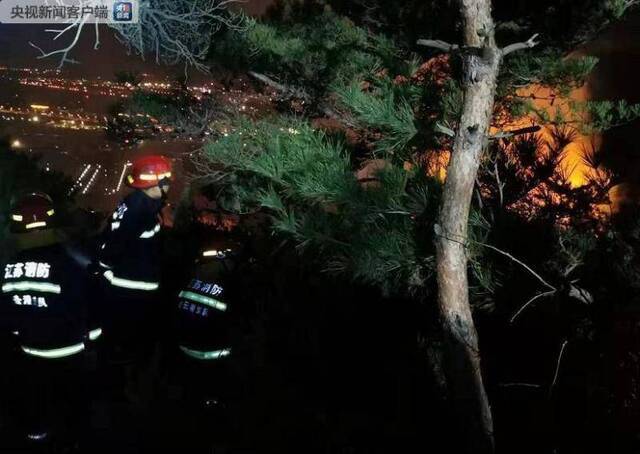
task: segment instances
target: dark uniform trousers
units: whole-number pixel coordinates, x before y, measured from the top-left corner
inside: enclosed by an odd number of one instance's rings
[[[21,427],[33,441],[38,441],[38,436],[53,431],[58,438],[69,439],[88,432],[87,422],[89,414],[87,406],[87,390],[86,359],[82,352],[75,355],[63,358],[51,359],[40,358],[25,354],[19,354],[16,363],[16,370],[19,374],[13,379],[20,398],[18,404],[17,413]]]
[[[117,288],[104,281],[103,286],[103,305],[107,307],[102,318],[103,337],[99,352],[101,373],[110,397],[118,399],[125,398],[147,406],[154,397],[155,380],[153,376],[157,367],[158,355],[158,333],[153,330],[159,328],[155,320],[157,311],[151,309],[153,305],[157,305],[157,292],[136,291]]]
[[[231,396],[233,387],[231,380],[231,357],[206,360],[195,359],[185,355],[181,350],[175,350],[175,362],[174,375],[183,388],[185,400],[191,405],[195,406],[220,404],[224,405]]]
[[[189,440],[189,448],[196,449],[216,443],[223,443],[231,442],[235,436],[236,430],[232,412],[232,404],[234,396],[234,387],[232,369],[233,358],[229,357],[212,360],[203,360],[191,358],[177,348],[174,352],[171,370],[171,381],[178,385],[182,389],[183,408],[186,413],[186,418],[182,423],[188,423],[192,434]]]

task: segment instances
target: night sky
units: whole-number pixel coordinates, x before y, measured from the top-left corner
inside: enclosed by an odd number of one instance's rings
[[[107,27],[101,27],[101,48],[95,52],[93,48],[95,36],[93,26],[85,29],[79,44],[72,54],[80,61],[82,65],[72,65],[67,68],[70,72],[89,77],[98,76],[109,76],[113,74],[113,68],[139,70],[156,74],[170,72],[168,68],[160,68],[151,61],[143,62],[138,56],[128,56],[125,49],[118,43]],[[40,52],[28,44],[30,40],[47,51],[62,47],[72,38],[60,38],[54,43],[51,34],[43,31],[47,28],[58,28],[54,25],[28,25],[0,24],[0,65],[49,68],[56,67],[59,62],[54,59],[36,60]],[[274,0],[247,0],[242,2],[242,9],[248,14],[258,16],[265,13]]]
[[[100,76],[110,78],[116,70],[138,70],[157,74],[171,72],[167,67],[160,67],[151,61],[146,62],[134,55],[127,55],[125,48],[117,42],[111,31],[105,26],[101,27],[100,37],[101,47],[97,50],[93,49],[95,37],[94,27],[86,26],[79,43],[72,53],[72,57],[80,61],[80,65],[65,65],[65,70],[72,74],[88,77]],[[54,57],[43,59],[38,59],[39,51],[28,44],[30,40],[47,51],[62,48],[72,39],[71,34],[67,39],[59,38],[56,42],[52,41],[52,33],[43,32],[47,26],[35,25],[22,25],[0,24],[0,65],[51,68],[57,67],[59,60]]]

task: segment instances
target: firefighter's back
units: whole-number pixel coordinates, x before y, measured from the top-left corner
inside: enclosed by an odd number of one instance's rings
[[[200,251],[191,276],[176,296],[174,309],[176,330],[173,350],[172,375],[183,391],[183,402],[188,415],[200,436],[190,440],[196,445],[207,446],[225,441],[230,435],[229,407],[231,403],[234,383],[234,355],[237,339],[236,321],[238,297],[235,272],[235,264],[238,245],[223,238],[214,238]]]
[[[15,393],[15,418],[19,423],[15,430],[21,434],[25,442],[38,444],[54,442],[72,444],[79,438],[85,420],[86,396],[84,389],[84,353],[88,336],[86,321],[88,299],[86,271],[71,255],[63,237],[53,226],[53,202],[44,194],[27,194],[12,210],[12,234],[16,251],[6,264],[0,275],[2,306],[10,329],[15,337],[16,346],[14,375]]]

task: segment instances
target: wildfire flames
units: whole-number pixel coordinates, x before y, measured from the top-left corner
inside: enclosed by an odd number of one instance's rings
[[[588,135],[580,131],[580,124],[586,120],[584,111],[576,112],[575,105],[585,103],[590,97],[588,85],[572,90],[567,96],[562,96],[550,88],[539,85],[530,85],[517,90],[515,97],[526,100],[536,112],[516,118],[510,113],[505,105],[497,104],[491,135],[538,126],[539,130],[525,137],[519,136],[497,140],[497,149],[489,150],[488,162],[484,171],[490,174],[489,178],[481,179],[480,191],[484,198],[499,198],[506,208],[530,219],[540,215],[553,216],[559,226],[583,222],[585,218],[600,226],[611,212],[611,175],[609,171],[598,166],[594,158],[601,143],[600,135]],[[433,86],[443,88],[451,75],[448,56],[431,59],[423,65],[413,78],[413,83],[429,83]],[[420,157],[430,174],[442,180],[446,178],[446,166],[449,160],[451,141],[444,141],[443,149],[424,151]],[[517,199],[511,198],[509,182],[503,191],[504,179],[515,173],[521,185],[511,192],[527,188]],[[533,156],[524,156],[518,146],[518,140],[528,142],[530,151],[534,146]],[[544,120],[539,116],[544,113]]]
[[[572,142],[564,147],[564,157],[560,165],[562,174],[566,175],[573,188],[577,188],[587,183],[590,175],[598,169],[594,169],[584,162],[585,150],[599,147],[601,138],[598,134],[589,136],[581,133],[579,129],[571,127],[574,133]],[[572,91],[568,98],[561,98],[547,87],[533,85],[519,90],[518,95],[531,100],[534,107],[538,110],[544,110],[552,117],[560,115],[564,118],[570,118],[574,115],[569,106],[569,100],[583,102],[589,99],[588,87],[584,86]],[[522,118],[513,120],[507,124],[508,129],[518,129],[537,124],[532,115]],[[549,127],[543,127],[536,134],[544,143],[553,140]]]

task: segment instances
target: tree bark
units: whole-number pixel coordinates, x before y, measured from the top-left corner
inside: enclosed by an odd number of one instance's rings
[[[443,193],[436,232],[436,253],[439,308],[446,342],[445,360],[447,380],[457,415],[458,441],[463,441],[462,449],[467,452],[484,453],[493,452],[493,423],[490,406],[482,379],[478,338],[469,301],[466,246],[469,214],[474,187],[482,153],[488,140],[488,133],[493,111],[497,80],[502,54],[495,42],[490,0],[459,0],[463,24],[464,42],[461,53],[463,59],[464,99],[462,115],[457,129]]]

